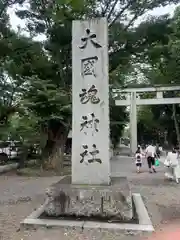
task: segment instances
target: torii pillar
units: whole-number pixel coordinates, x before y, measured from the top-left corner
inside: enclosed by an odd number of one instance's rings
[[[132,154],[136,152],[137,146],[137,114],[136,97],[136,92],[131,92],[130,95],[130,103],[131,101],[130,110],[130,138],[131,152]]]
[[[137,148],[137,95],[135,91],[131,91],[126,93],[126,100],[116,100],[116,105],[119,106],[129,106],[130,108],[130,142],[131,154],[134,154],[136,152]]]

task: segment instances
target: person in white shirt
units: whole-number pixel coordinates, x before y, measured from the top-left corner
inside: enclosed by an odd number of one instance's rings
[[[178,156],[178,152],[174,149],[170,152],[168,152],[168,154],[165,160],[164,165],[166,165],[167,166],[169,171],[164,175],[166,175],[171,179],[175,179],[176,183],[179,183],[180,173],[180,168]]]
[[[147,160],[149,171],[151,173],[152,173],[152,169],[156,174],[155,163],[156,151],[156,147],[150,144],[151,145],[148,145],[145,151],[145,153]]]

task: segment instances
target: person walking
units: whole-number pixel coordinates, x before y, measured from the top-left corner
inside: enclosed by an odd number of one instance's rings
[[[137,173],[140,173],[140,170],[142,166],[142,160],[143,156],[141,147],[139,144],[135,154],[135,160],[137,171]]]
[[[137,173],[140,173],[140,170],[142,166],[142,154],[140,153],[136,153],[135,156],[135,160],[137,171]]]
[[[179,181],[180,175],[180,168],[178,152],[173,148],[172,151],[168,152],[168,154],[165,160],[164,165],[168,167],[169,172],[165,174],[169,176],[167,177],[173,180],[174,179],[178,185]]]
[[[149,171],[149,173],[153,173],[152,172],[156,173],[155,164],[156,151],[156,147],[151,144],[149,145],[148,145],[145,151],[145,157],[146,155]]]

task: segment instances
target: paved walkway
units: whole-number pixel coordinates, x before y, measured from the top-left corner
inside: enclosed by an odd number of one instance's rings
[[[147,162],[145,158],[143,159],[142,170],[141,168],[142,173],[138,174],[136,173],[136,169],[135,162],[134,158],[125,156],[116,156],[118,157],[114,157],[111,161],[111,172],[112,176],[126,176],[129,178],[144,178],[149,177],[147,178],[152,178],[151,174],[150,173],[149,175]],[[163,159],[161,159],[160,162],[160,166],[159,166],[156,168],[158,173],[155,177],[153,174],[153,178],[156,177],[158,178],[163,177],[164,173]]]
[[[1,177],[0,175],[0,204],[10,203],[13,204],[17,202],[22,202],[29,201],[35,197],[40,197],[44,196],[46,187],[51,184],[56,182],[61,178],[59,177],[45,177],[41,178],[29,177],[9,176],[2,175]]]
[[[0,175],[0,204],[8,202],[25,201],[30,199],[36,196],[40,196],[44,195],[45,190],[47,186],[57,181],[61,178],[57,176],[55,177],[46,177],[40,178],[36,177],[28,177],[12,176]],[[144,161],[141,174],[136,174],[136,167],[133,159],[129,157],[115,157],[111,162],[111,172],[112,176],[125,176],[131,179],[140,179],[145,178],[152,179],[152,175],[148,173],[147,163]],[[153,175],[153,178],[160,178],[163,180],[164,169],[163,165],[157,168],[158,173],[155,175]]]
[[[69,229],[54,230],[46,229],[26,231],[17,231],[19,228],[19,223],[37,207],[44,201],[44,192],[47,186],[54,182],[58,181],[60,177],[51,177],[33,178],[14,176],[0,176],[0,240],[32,240],[36,239],[41,240],[81,240],[127,240],[140,240],[140,235],[132,236],[124,234],[121,235],[114,233],[105,232],[97,230],[89,230],[81,232],[75,229],[72,231]],[[157,173],[149,174],[147,164],[145,160],[143,164],[142,173],[138,174],[136,172],[135,164],[133,159],[129,157],[115,157],[111,162],[112,176],[127,176],[129,180],[133,192],[138,192],[142,195],[156,229],[160,229],[165,222],[171,222],[180,220],[180,208],[179,204],[180,194],[180,186],[173,182],[165,181],[164,178],[164,168],[162,163],[157,169]]]

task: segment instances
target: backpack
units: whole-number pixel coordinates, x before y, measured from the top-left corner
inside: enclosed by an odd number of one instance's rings
[[[136,161],[139,162],[141,162],[141,156],[139,155],[136,156]]]

